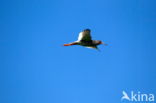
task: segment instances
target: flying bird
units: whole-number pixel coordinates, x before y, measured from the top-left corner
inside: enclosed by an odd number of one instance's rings
[[[83,46],[89,48],[98,49],[98,47],[97,46],[101,44],[108,45],[106,44],[100,40],[92,40],[91,34],[91,30],[90,29],[87,29],[83,30],[83,31],[79,33],[78,40],[71,43],[65,44],[63,45],[66,46],[78,45]]]

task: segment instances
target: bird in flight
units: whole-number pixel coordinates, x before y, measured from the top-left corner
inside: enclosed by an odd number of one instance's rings
[[[66,44],[63,45],[66,46],[79,45],[89,48],[98,49],[98,47],[97,46],[101,44],[108,45],[106,44],[100,40],[92,40],[91,33],[90,35],[91,31],[90,29],[86,29],[84,30],[83,31],[79,33],[78,40],[74,42]]]

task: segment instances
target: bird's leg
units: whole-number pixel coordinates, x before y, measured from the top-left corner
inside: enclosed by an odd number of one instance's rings
[[[98,50],[100,52],[102,51],[98,48],[95,50]]]
[[[103,42],[100,44],[106,45],[104,46],[108,46],[109,45]]]
[[[109,45],[104,43],[105,46],[107,46]]]
[[[64,46],[68,46],[77,45],[79,43],[74,42],[73,43],[65,44],[64,45]]]

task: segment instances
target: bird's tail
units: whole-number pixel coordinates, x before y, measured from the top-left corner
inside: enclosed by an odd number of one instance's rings
[[[64,46],[68,46],[77,45],[77,43],[75,41],[74,43],[64,44]]]

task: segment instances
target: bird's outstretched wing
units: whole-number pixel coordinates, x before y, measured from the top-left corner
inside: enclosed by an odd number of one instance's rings
[[[86,29],[84,30],[83,31],[79,33],[78,41],[91,41],[92,40],[90,32],[92,31],[90,29]]]

